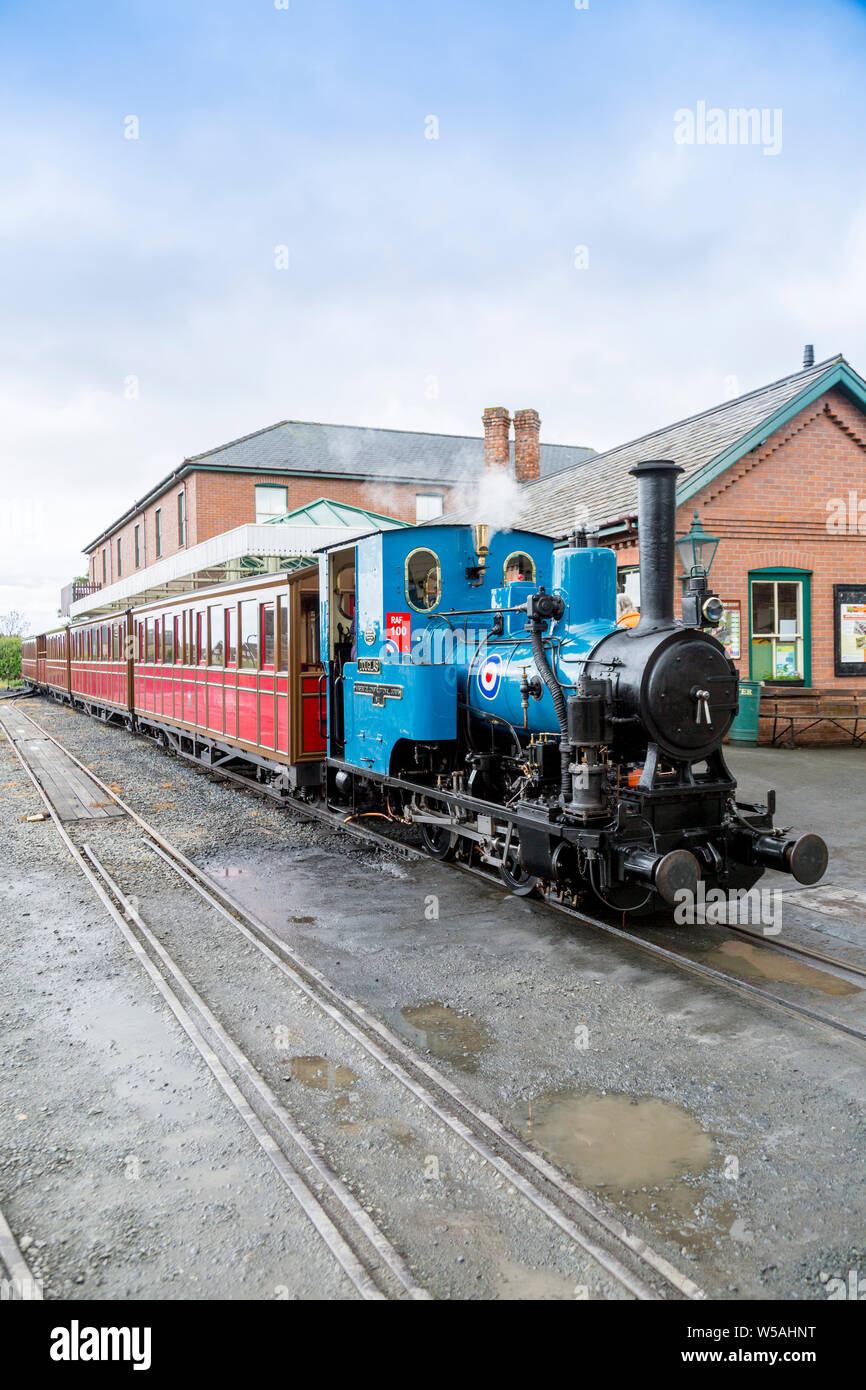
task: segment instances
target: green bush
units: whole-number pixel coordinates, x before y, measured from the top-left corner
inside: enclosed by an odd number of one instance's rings
[[[7,683],[13,683],[21,679],[22,649],[22,640],[20,636],[0,636],[0,681]]]

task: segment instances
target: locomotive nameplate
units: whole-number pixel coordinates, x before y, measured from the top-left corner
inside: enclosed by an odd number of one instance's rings
[[[373,706],[384,707],[387,699],[402,699],[403,693],[403,687],[396,685],[389,685],[382,683],[373,683],[355,682],[354,689],[356,694],[371,696]]]
[[[358,658],[357,663],[358,674],[381,675],[381,659],[377,658]]]

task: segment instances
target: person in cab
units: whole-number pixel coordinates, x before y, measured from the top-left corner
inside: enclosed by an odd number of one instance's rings
[[[640,619],[640,614],[629,595],[624,592],[618,592],[616,599],[616,608],[617,626],[632,628],[636,626]]]

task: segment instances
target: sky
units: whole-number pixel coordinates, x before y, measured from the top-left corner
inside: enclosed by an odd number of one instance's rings
[[[866,113],[866,5],[849,0],[615,2],[611,0],[363,0],[128,0],[124,3],[0,0],[0,295],[0,611],[23,610],[33,632],[56,624],[60,587],[85,569],[81,548],[183,458],[286,418],[478,435],[484,406],[539,409],[544,440],[606,448],[797,370],[807,341],[820,359],[841,352],[866,375],[866,183],[861,145]],[[764,126],[732,133],[726,113],[742,108],[764,112]]]

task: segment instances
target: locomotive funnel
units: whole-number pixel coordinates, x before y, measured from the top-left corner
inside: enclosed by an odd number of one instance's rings
[[[674,613],[675,534],[676,524],[676,476],[683,471],[675,462],[668,460],[649,460],[639,464],[629,472],[638,479],[638,513],[641,616],[635,631],[645,632],[653,629],[672,625]]]

